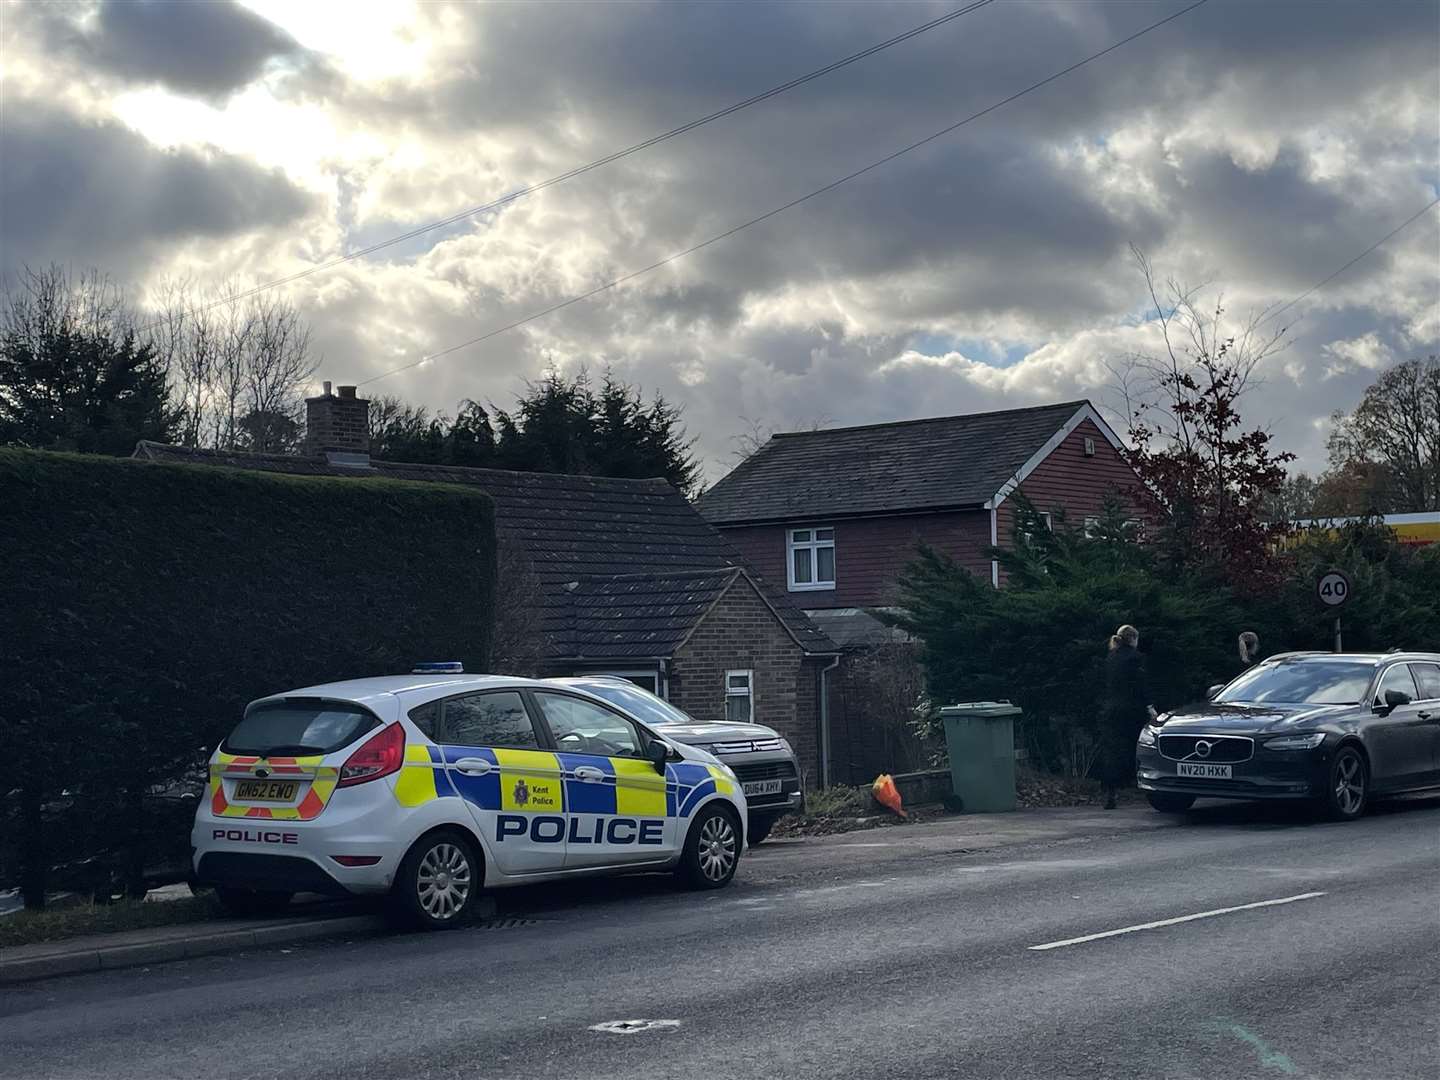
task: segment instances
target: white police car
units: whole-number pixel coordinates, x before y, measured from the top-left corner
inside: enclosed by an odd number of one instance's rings
[[[230,909],[249,914],[282,908],[296,892],[392,895],[397,907],[419,924],[437,929],[462,923],[480,890],[599,872],[671,869],[695,888],[722,888],[733,878],[743,846],[747,803],[733,772],[709,753],[665,738],[594,694],[544,681],[463,673],[449,665],[428,665],[409,676],[362,679],[305,688],[254,701],[210,761],[208,790],[197,813],[192,837],[196,883],[213,886]]]

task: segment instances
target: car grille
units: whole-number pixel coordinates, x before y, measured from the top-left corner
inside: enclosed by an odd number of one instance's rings
[[[789,761],[776,761],[756,763],[739,763],[732,766],[736,774],[742,783],[762,780],[795,778],[797,775],[794,763]]]
[[[1240,736],[1159,734],[1157,742],[1160,753],[1169,760],[1214,763],[1235,763],[1247,761],[1253,756],[1254,743],[1252,738]]]
[[[709,747],[710,751],[718,756],[757,752],[773,752],[783,750],[781,739],[772,739],[752,741],[740,740],[713,744]]]

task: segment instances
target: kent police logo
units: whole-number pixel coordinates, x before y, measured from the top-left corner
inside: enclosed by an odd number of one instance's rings
[[[529,789],[523,777],[517,780],[513,793],[515,804],[520,807],[525,806],[529,801]]]

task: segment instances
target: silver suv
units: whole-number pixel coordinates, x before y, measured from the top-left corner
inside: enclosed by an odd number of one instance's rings
[[[652,693],[619,676],[589,675],[548,680],[585,690],[611,702],[673,740],[711,752],[734,770],[742,785],[749,809],[746,835],[751,845],[760,844],[783,815],[804,810],[803,774],[791,745],[772,728],[757,724],[725,721],[700,721]]]

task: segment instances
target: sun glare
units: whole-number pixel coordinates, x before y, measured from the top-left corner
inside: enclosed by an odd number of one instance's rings
[[[425,33],[417,33],[418,5],[410,0],[308,0],[302,4],[292,0],[242,0],[246,6],[292,35],[300,44],[319,53],[351,78],[366,81],[411,76],[423,71],[430,52]]]

